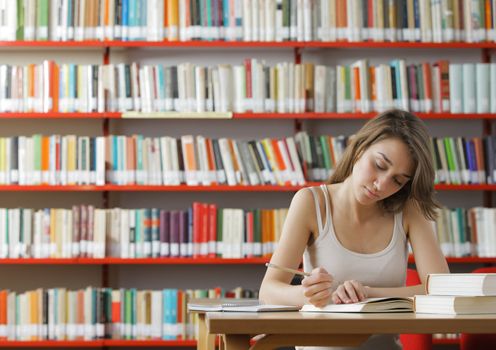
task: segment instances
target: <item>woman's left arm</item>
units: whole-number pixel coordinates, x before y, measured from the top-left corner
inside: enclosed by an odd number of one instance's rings
[[[409,202],[403,211],[405,228],[409,238],[415,260],[416,267],[422,284],[416,286],[392,288],[380,288],[364,287],[367,297],[398,296],[412,296],[416,294],[425,294],[425,283],[428,274],[435,273],[449,273],[449,267],[437,241],[437,238],[433,228],[432,222],[425,218],[417,206],[413,203]]]

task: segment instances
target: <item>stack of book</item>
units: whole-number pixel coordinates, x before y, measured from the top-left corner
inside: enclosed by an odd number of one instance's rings
[[[414,309],[416,313],[443,314],[455,315],[470,314],[496,314],[496,273],[458,273],[454,274],[433,274],[429,275],[426,285],[426,295],[416,295],[414,299]]]

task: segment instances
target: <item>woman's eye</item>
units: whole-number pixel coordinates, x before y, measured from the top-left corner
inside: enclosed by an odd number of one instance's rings
[[[376,167],[381,170],[385,170],[386,168],[382,166],[378,163],[376,163]]]
[[[394,181],[398,186],[402,186],[402,183],[396,179],[394,179]]]

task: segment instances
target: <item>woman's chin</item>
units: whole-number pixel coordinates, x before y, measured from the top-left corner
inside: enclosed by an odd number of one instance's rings
[[[373,195],[369,192],[368,192],[366,188],[362,188],[359,192],[355,197],[356,199],[360,204],[365,206],[375,204],[379,199],[378,197]]]

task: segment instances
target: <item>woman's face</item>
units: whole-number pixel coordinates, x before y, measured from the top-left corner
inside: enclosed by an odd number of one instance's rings
[[[400,140],[396,138],[389,138],[378,142],[369,147],[356,162],[353,168],[352,175],[352,183],[356,199],[363,205],[367,205],[375,203],[392,195],[398,191],[413,177],[414,167],[414,162],[406,145]]]

